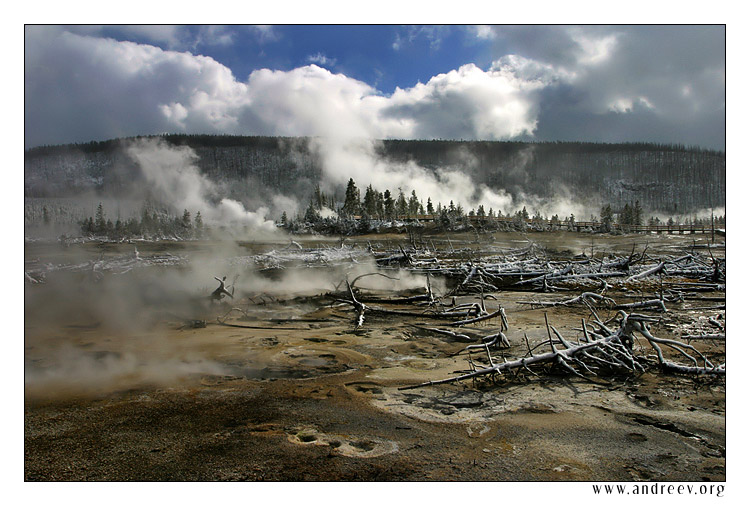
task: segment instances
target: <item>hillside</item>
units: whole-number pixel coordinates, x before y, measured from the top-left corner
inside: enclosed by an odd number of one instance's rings
[[[551,197],[563,187],[575,198],[610,204],[616,209],[637,199],[646,210],[664,213],[687,214],[711,207],[724,207],[726,191],[726,164],[723,152],[681,146],[640,143],[614,144],[561,142],[547,143],[464,141],[385,140],[377,145],[376,154],[388,163],[413,162],[431,171],[443,169],[458,170],[469,175],[476,184],[484,184],[494,190],[503,190],[519,200],[525,195]],[[303,138],[254,137],[197,135],[168,135],[163,137],[169,144],[190,146],[197,155],[196,166],[211,180],[225,184],[230,197],[259,202],[269,190],[306,202],[323,173],[322,156]],[[135,163],[123,152],[124,138],[102,142],[33,148],[25,152],[25,197],[73,197],[86,192],[114,199],[129,193],[139,176]],[[356,181],[362,189],[369,181]]]

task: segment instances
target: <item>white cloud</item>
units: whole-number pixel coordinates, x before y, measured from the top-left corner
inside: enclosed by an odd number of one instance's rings
[[[389,99],[382,115],[401,121],[406,128],[411,128],[406,137],[427,138],[507,139],[524,134],[532,134],[536,125],[536,105],[535,94],[542,86],[540,82],[521,79],[503,69],[484,71],[471,63],[446,73],[435,76],[425,84],[420,83],[409,89],[397,89]]]
[[[249,28],[255,35],[258,40],[261,44],[271,42],[277,41],[281,39],[281,35],[276,31],[272,25],[255,25]]]
[[[565,121],[568,111],[601,116],[616,110],[620,117],[648,112],[676,125],[701,125],[700,114],[718,116],[724,105],[724,71],[716,51],[708,48],[713,32],[671,41],[682,32],[664,33],[644,27],[527,27],[474,27],[480,35],[496,34],[495,43],[519,49],[499,55],[486,71],[471,63],[386,95],[366,83],[312,64],[287,71],[263,69],[253,71],[245,82],[235,78],[227,67],[209,57],[75,33],[60,27],[27,27],[25,56],[26,140],[28,146],[162,132],[385,138],[506,139],[539,133],[542,111],[548,111],[553,136],[562,128],[568,139],[581,125]],[[432,44],[439,44],[445,27],[410,27],[397,32],[396,45],[411,43],[422,37]],[[151,38],[180,38],[174,26],[152,30]],[[278,36],[272,27],[248,27],[266,41]],[[218,42],[231,33],[216,27],[200,31]],[[336,61],[322,53],[313,53],[308,61],[330,66]]]
[[[544,85],[550,85],[562,80],[569,80],[575,77],[575,72],[572,72],[562,67],[526,58],[522,56],[511,54],[502,57],[492,63],[490,70],[496,72],[512,74],[516,78],[523,81],[532,81]]]
[[[534,132],[537,107],[535,93],[544,84],[536,78],[500,67],[485,71],[472,64],[435,76],[426,83],[395,91],[391,96],[385,96],[367,84],[341,74],[335,74],[314,64],[286,71],[263,69],[253,71],[245,82],[237,80],[228,68],[211,58],[183,52],[167,51],[151,46],[62,32],[52,39],[31,37],[27,70],[27,140],[31,143],[55,143],[57,139],[41,138],[46,135],[77,133],[75,141],[171,131],[203,133],[256,134],[300,136],[503,139]],[[52,131],[52,127],[72,119],[76,119],[63,130]],[[310,58],[323,63],[332,61],[321,53]],[[50,132],[39,132],[38,127],[50,124]]]
[[[602,36],[598,36],[586,33],[581,28],[570,28],[570,35],[572,40],[577,43],[580,50],[578,56],[578,63],[585,65],[595,65],[607,61],[617,46],[618,34],[610,34]]]
[[[497,38],[497,36],[492,26],[486,25],[477,25],[470,27],[470,29],[478,39],[487,40],[493,40]]]
[[[626,113],[633,112],[635,108],[639,106],[647,109],[654,110],[654,107],[646,97],[621,97],[614,100],[609,104],[608,109],[618,113]]]
[[[307,56],[307,62],[327,66],[333,66],[337,63],[335,58],[330,58],[323,54],[319,52],[315,54]]]
[[[405,29],[405,32],[400,31],[396,33],[394,42],[392,44],[392,48],[397,51],[401,49],[404,45],[410,45],[423,38],[427,41],[431,50],[435,50],[439,49],[442,43],[444,36],[450,31],[450,27],[437,25],[428,25],[426,26],[410,26]]]
[[[234,27],[230,27],[221,25],[208,25],[199,27],[198,33],[192,45],[193,48],[200,46],[229,46],[235,42],[235,34]]]

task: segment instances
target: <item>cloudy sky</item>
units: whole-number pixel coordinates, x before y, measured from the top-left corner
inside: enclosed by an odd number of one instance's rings
[[[338,25],[188,26],[154,25],[96,26],[26,25],[24,32],[25,147],[167,132],[261,135],[442,139],[624,141],[680,143],[723,150],[725,145],[725,30],[724,26],[476,25]]]

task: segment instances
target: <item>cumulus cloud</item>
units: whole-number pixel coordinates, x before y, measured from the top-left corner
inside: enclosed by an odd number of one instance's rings
[[[396,137],[405,138],[474,138],[505,139],[524,133],[531,134],[535,127],[536,107],[534,93],[541,85],[501,69],[484,71],[471,63],[410,88],[397,90],[389,97],[365,83],[312,64],[287,71],[263,69],[253,71],[245,82],[237,80],[228,68],[211,58],[183,52],[167,51],[153,46],[71,33],[66,31],[51,35],[43,30],[27,30],[26,135],[28,144],[78,141],[170,131],[298,136]],[[312,58],[318,62],[331,61],[320,53]],[[73,122],[61,128],[61,122],[73,118]]]
[[[522,27],[492,27],[495,38],[496,63],[507,59],[510,53],[522,59],[508,66],[517,76],[530,78],[529,73],[539,68],[546,77],[555,76],[540,96],[540,112],[536,136],[541,139],[584,140],[613,142],[653,140],[660,142],[675,142],[722,148],[724,143],[725,77],[724,26],[586,26],[555,26],[543,27],[526,26]],[[700,93],[690,93],[697,87]]]
[[[226,66],[209,57],[101,37],[96,30],[37,27],[26,27],[26,146],[166,132],[389,138],[592,140],[616,141],[643,140],[704,144],[699,139],[708,138],[710,145],[723,144],[724,82],[724,53],[716,35],[723,35],[723,27],[659,27],[488,26],[471,28],[495,46],[496,56],[486,69],[470,63],[386,95],[369,84],[318,66],[336,63],[328,54],[316,53],[309,56],[309,65],[289,70],[257,69],[245,80],[238,80]],[[398,45],[422,40],[438,48],[446,27],[407,27],[396,32]],[[231,43],[231,34],[218,26],[198,32],[217,43]],[[180,39],[179,29],[162,27],[151,30],[151,39]],[[247,28],[268,41],[277,36],[271,27]]]
[[[411,137],[424,138],[458,138],[505,139],[524,134],[532,134],[536,126],[536,106],[533,94],[540,87],[539,83],[518,78],[502,69],[485,72],[473,64],[466,64],[457,69],[434,77],[424,85],[420,83],[412,88],[404,90],[397,88],[383,112],[384,117],[398,119],[402,125],[411,127]]]

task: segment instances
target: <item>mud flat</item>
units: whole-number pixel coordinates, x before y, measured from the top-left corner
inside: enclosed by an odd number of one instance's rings
[[[589,380],[562,374],[528,375],[512,380],[453,383],[404,391],[398,387],[452,376],[468,368],[463,343],[423,329],[435,321],[371,314],[362,328],[354,330],[354,309],[312,288],[309,295],[245,293],[219,303],[156,296],[133,308],[114,296],[123,285],[110,285],[109,278],[135,276],[134,272],[108,273],[92,281],[85,272],[65,272],[67,288],[89,294],[84,299],[66,302],[53,279],[27,287],[25,319],[25,480],[30,481],[214,481],[218,480],[367,481],[725,481],[725,383],[723,377],[673,375],[650,369],[642,374]],[[572,332],[589,313],[585,307],[534,308],[521,303],[560,295],[505,290],[486,295],[488,310],[504,306],[509,321],[507,358],[523,356],[527,348],[546,341],[545,315],[562,332]],[[651,331],[666,336],[710,331],[709,318],[723,322],[726,314],[718,303],[692,300],[673,303]],[[546,248],[578,254],[593,242],[587,235],[552,238]],[[148,279],[163,284],[188,268],[183,263],[149,267]],[[724,355],[724,341],[696,340],[691,344],[710,358]],[[492,320],[463,327],[467,333],[489,334],[498,327]],[[692,238],[669,237],[650,251],[692,244]],[[131,317],[103,318],[118,303],[125,304]],[[606,244],[628,251],[639,236],[629,236]],[[43,264],[46,253],[41,246],[25,255]],[[171,253],[187,256],[200,254],[181,244]],[[458,295],[456,303],[477,302],[479,295]],[[106,252],[117,259],[131,248],[121,245],[122,251]],[[707,291],[702,298],[719,299],[724,293]],[[140,256],[165,254],[140,247]],[[91,282],[98,287],[93,296],[86,291]],[[359,240],[377,247],[376,237]],[[51,251],[57,259],[72,253]],[[494,240],[525,241],[519,236]],[[238,248],[262,250],[260,244]],[[384,244],[404,237],[379,239]],[[90,246],[92,258],[103,257]],[[210,276],[204,284],[213,289]]]

